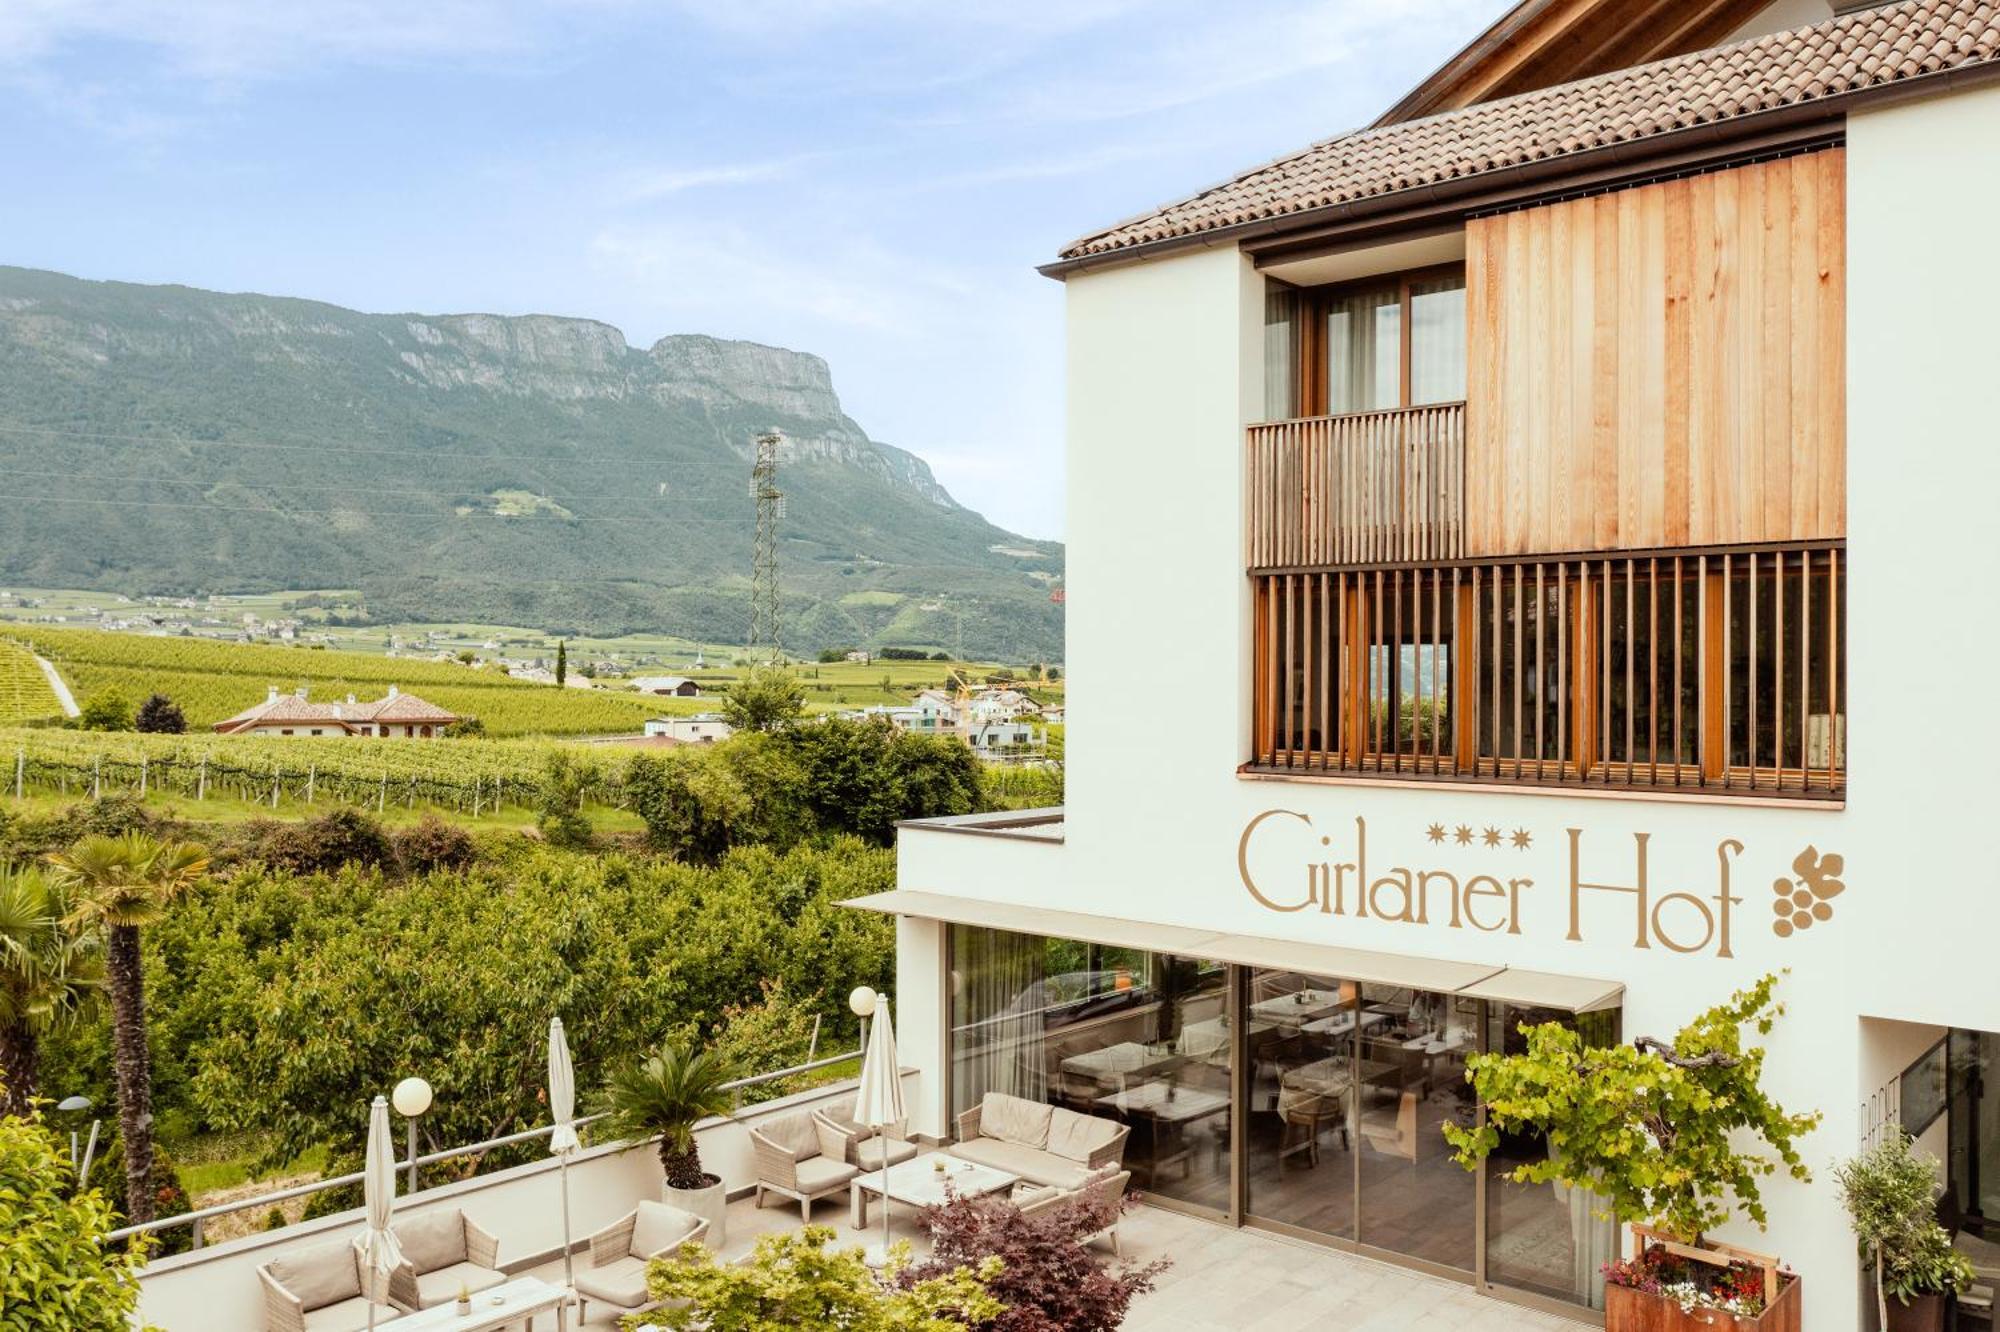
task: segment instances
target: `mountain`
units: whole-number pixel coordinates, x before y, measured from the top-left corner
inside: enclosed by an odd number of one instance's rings
[[[149,593],[359,588],[370,620],[478,621],[601,634],[650,629],[723,644],[745,641],[755,514],[747,486],[755,435],[772,427],[787,434],[779,475],[787,509],[777,531],[786,647],[922,645],[1008,661],[1061,659],[1061,609],[1049,595],[1064,566],[1062,546],[1010,534],[954,501],[918,456],[872,439],[841,409],[826,361],[805,353],[702,336],[670,336],[641,351],[605,323],[554,316],[368,314],[298,299],[95,281],[0,266],[0,579],[18,584]]]

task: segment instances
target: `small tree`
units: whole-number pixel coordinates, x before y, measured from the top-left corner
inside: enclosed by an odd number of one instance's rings
[[[1115,1221],[1129,1200],[1123,1198],[1100,1208],[1079,1199],[1027,1216],[1009,1201],[995,1197],[958,1197],[925,1211],[922,1222],[934,1241],[931,1257],[899,1274],[898,1283],[906,1288],[957,1272],[988,1273],[982,1284],[1006,1306],[1000,1313],[973,1326],[993,1332],[1108,1332],[1122,1325],[1133,1299],[1151,1289],[1166,1263],[1110,1268],[1093,1255],[1086,1240]]]
[[[1874,1267],[1878,1308],[1882,1325],[1889,1323],[1887,1297],[1893,1294],[1903,1306],[1919,1296],[1957,1292],[1970,1284],[1974,1274],[1969,1261],[1952,1247],[1951,1236],[1936,1220],[1937,1160],[1915,1149],[1912,1140],[1898,1128],[1874,1149],[1837,1167],[1834,1172],[1864,1259]]]
[[[134,718],[134,730],[143,733],[168,734],[183,734],[186,730],[186,720],[180,707],[164,694],[156,692],[147,697],[138,708]]]
[[[554,669],[555,680],[558,685],[566,684],[567,674],[567,665],[566,642],[559,640]]]
[[[1522,1029],[1528,1045],[1524,1053],[1474,1055],[1467,1060],[1468,1075],[1488,1111],[1484,1127],[1442,1126],[1463,1167],[1476,1170],[1504,1133],[1545,1133],[1550,1156],[1518,1167],[1507,1177],[1518,1183],[1557,1182],[1599,1194],[1620,1222],[1642,1222],[1675,1239],[1694,1243],[1738,1208],[1761,1228],[1767,1220],[1757,1182],[1783,1168],[1797,1181],[1811,1178],[1794,1144],[1822,1118],[1818,1113],[1790,1115],[1759,1087],[1766,1051],[1743,1043],[1744,1026],[1766,1035],[1784,1010],[1771,999],[1777,976],[1769,975],[1690,1021],[1670,1044],[1642,1036],[1630,1046],[1587,1049],[1581,1034],[1556,1022]],[[1737,1147],[1751,1137],[1767,1142],[1778,1160]]]
[[[776,666],[758,666],[729,688],[721,703],[723,718],[737,731],[777,731],[794,724],[804,712],[805,690],[791,671]]]
[[[649,1265],[648,1290],[654,1299],[686,1304],[659,1308],[630,1319],[628,1326],[720,1332],[767,1332],[771,1329],[841,1329],[845,1332],[962,1332],[969,1326],[986,1326],[1005,1309],[983,1284],[998,1275],[998,1260],[988,1260],[978,1271],[959,1269],[900,1287],[894,1275],[908,1260],[908,1244],[895,1245],[888,1273],[880,1277],[868,1267],[861,1249],[829,1250],[836,1233],[828,1226],[807,1226],[802,1230],[761,1235],[749,1260],[725,1264],[699,1244]]]
[[[0,867],[0,1114],[27,1116],[39,1088],[40,1049],[43,1035],[63,1025],[96,998],[102,980],[101,939],[95,931],[78,929],[69,922],[73,904],[62,885],[35,868]]]
[[[132,706],[120,690],[109,688],[95,693],[86,699],[73,723],[77,729],[96,731],[129,731],[133,729],[134,717]]]
[[[567,751],[558,749],[551,754],[543,776],[538,804],[538,827],[549,844],[561,847],[580,848],[590,845],[593,834],[591,824],[582,811],[585,796],[595,775],[593,768],[571,756]]]
[[[720,1056],[708,1051],[694,1052],[685,1044],[669,1041],[653,1056],[615,1072],[600,1094],[606,1129],[622,1138],[660,1137],[658,1152],[669,1186],[692,1191],[717,1184],[719,1179],[703,1169],[693,1128],[703,1119],[726,1116],[734,1110],[733,1092],[726,1084],[734,1079],[734,1071]]]
[[[115,1219],[112,1207],[97,1191],[70,1191],[71,1166],[54,1133],[23,1117],[0,1117],[0,1236],[0,1308],[5,1308],[8,1332],[127,1332],[138,1309],[140,1271],[144,1265],[146,1245],[136,1243],[122,1253],[108,1250],[103,1242]]]

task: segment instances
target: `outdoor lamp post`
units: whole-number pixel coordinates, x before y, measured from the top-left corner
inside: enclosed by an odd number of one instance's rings
[[[418,1121],[431,1107],[433,1100],[433,1090],[424,1078],[413,1076],[401,1080],[392,1091],[391,1100],[395,1110],[406,1118],[407,1128],[408,1158],[407,1167],[408,1176],[407,1193],[414,1194],[418,1188]]]
[[[869,1020],[876,1010],[879,998],[877,992],[867,985],[856,987],[851,993],[848,1002],[851,1010],[861,1021],[860,1048],[865,1052],[867,1045]]]
[[[79,1186],[86,1181],[98,1136],[99,1122],[93,1118],[88,1140],[83,1156],[79,1158],[78,1130],[73,1126],[70,1134],[71,1160]],[[79,1115],[90,1112],[94,1103],[87,1097],[80,1094],[74,1094],[63,1099],[56,1106],[57,1112]]]

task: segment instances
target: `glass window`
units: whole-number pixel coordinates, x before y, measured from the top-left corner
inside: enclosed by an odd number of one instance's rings
[[[1330,300],[1327,318],[1328,414],[1337,414],[1385,410],[1401,405],[1401,293],[1396,287],[1337,295]]]
[[[1355,1071],[1358,1162],[1358,1239],[1364,1244],[1437,1265],[1468,1271],[1474,1269],[1477,1178],[1457,1163],[1441,1130],[1446,1121],[1471,1127],[1476,1115],[1475,1095],[1465,1076],[1467,1057],[1478,1049],[1478,1002],[1437,993],[1371,985],[1360,987],[1357,1020],[1361,1025]]]
[[[1003,1093],[1122,1123],[1130,1128],[1123,1160],[1136,1188],[1223,1211],[1229,1208],[1231,1046],[1226,967],[1169,955],[957,925],[951,927],[951,1069],[954,1113],[976,1106],[987,1093]]]
[[[1504,1134],[1486,1162],[1487,1272],[1489,1281],[1597,1309],[1604,1308],[1602,1265],[1617,1258],[1617,1228],[1600,1196],[1554,1183],[1515,1183],[1506,1176],[1521,1166],[1547,1159],[1547,1138],[1540,1133]],[[1496,1052],[1521,1053],[1527,1048],[1522,1028],[1555,1021],[1580,1030],[1591,1046],[1607,1046],[1618,1041],[1618,1014],[1615,1010],[1583,1015],[1497,1004],[1489,1006],[1489,1047]]]
[[[1248,1098],[1245,1127],[1246,1208],[1250,1214],[1328,1236],[1351,1239],[1354,1234],[1354,1149],[1351,1084],[1355,986],[1337,978],[1259,969],[1250,972],[1247,1017]]]
[[[1267,286],[1264,355],[1264,419],[1271,421],[1290,419],[1300,414],[1297,386],[1297,350],[1295,326],[1299,307],[1298,292],[1270,282]]]
[[[1462,272],[1410,282],[1409,291],[1411,327],[1410,352],[1410,406],[1465,400],[1467,338],[1465,281]]]

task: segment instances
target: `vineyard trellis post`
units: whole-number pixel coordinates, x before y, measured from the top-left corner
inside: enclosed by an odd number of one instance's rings
[[[93,755],[93,763],[92,800],[100,799],[102,794],[101,755]]]
[[[482,777],[475,776],[472,810],[472,817],[477,818],[481,813]]]
[[[378,792],[378,801],[377,808],[378,814],[384,812],[386,804],[387,773],[385,769],[381,777]]]
[[[278,806],[280,797],[281,769],[274,763],[272,770],[272,784],[270,802],[271,807],[275,810]]]
[[[207,758],[204,753],[199,762],[196,798],[198,802],[205,801],[207,785]]]
[[[17,752],[15,770],[15,796],[17,800],[24,799],[25,760],[25,747],[18,747]]]
[[[316,777],[316,764],[309,764],[307,780],[305,790],[305,801],[310,806],[314,801]]]
[[[142,754],[139,766],[139,780],[138,795],[142,800],[146,796],[148,788],[148,765],[147,758]]]

